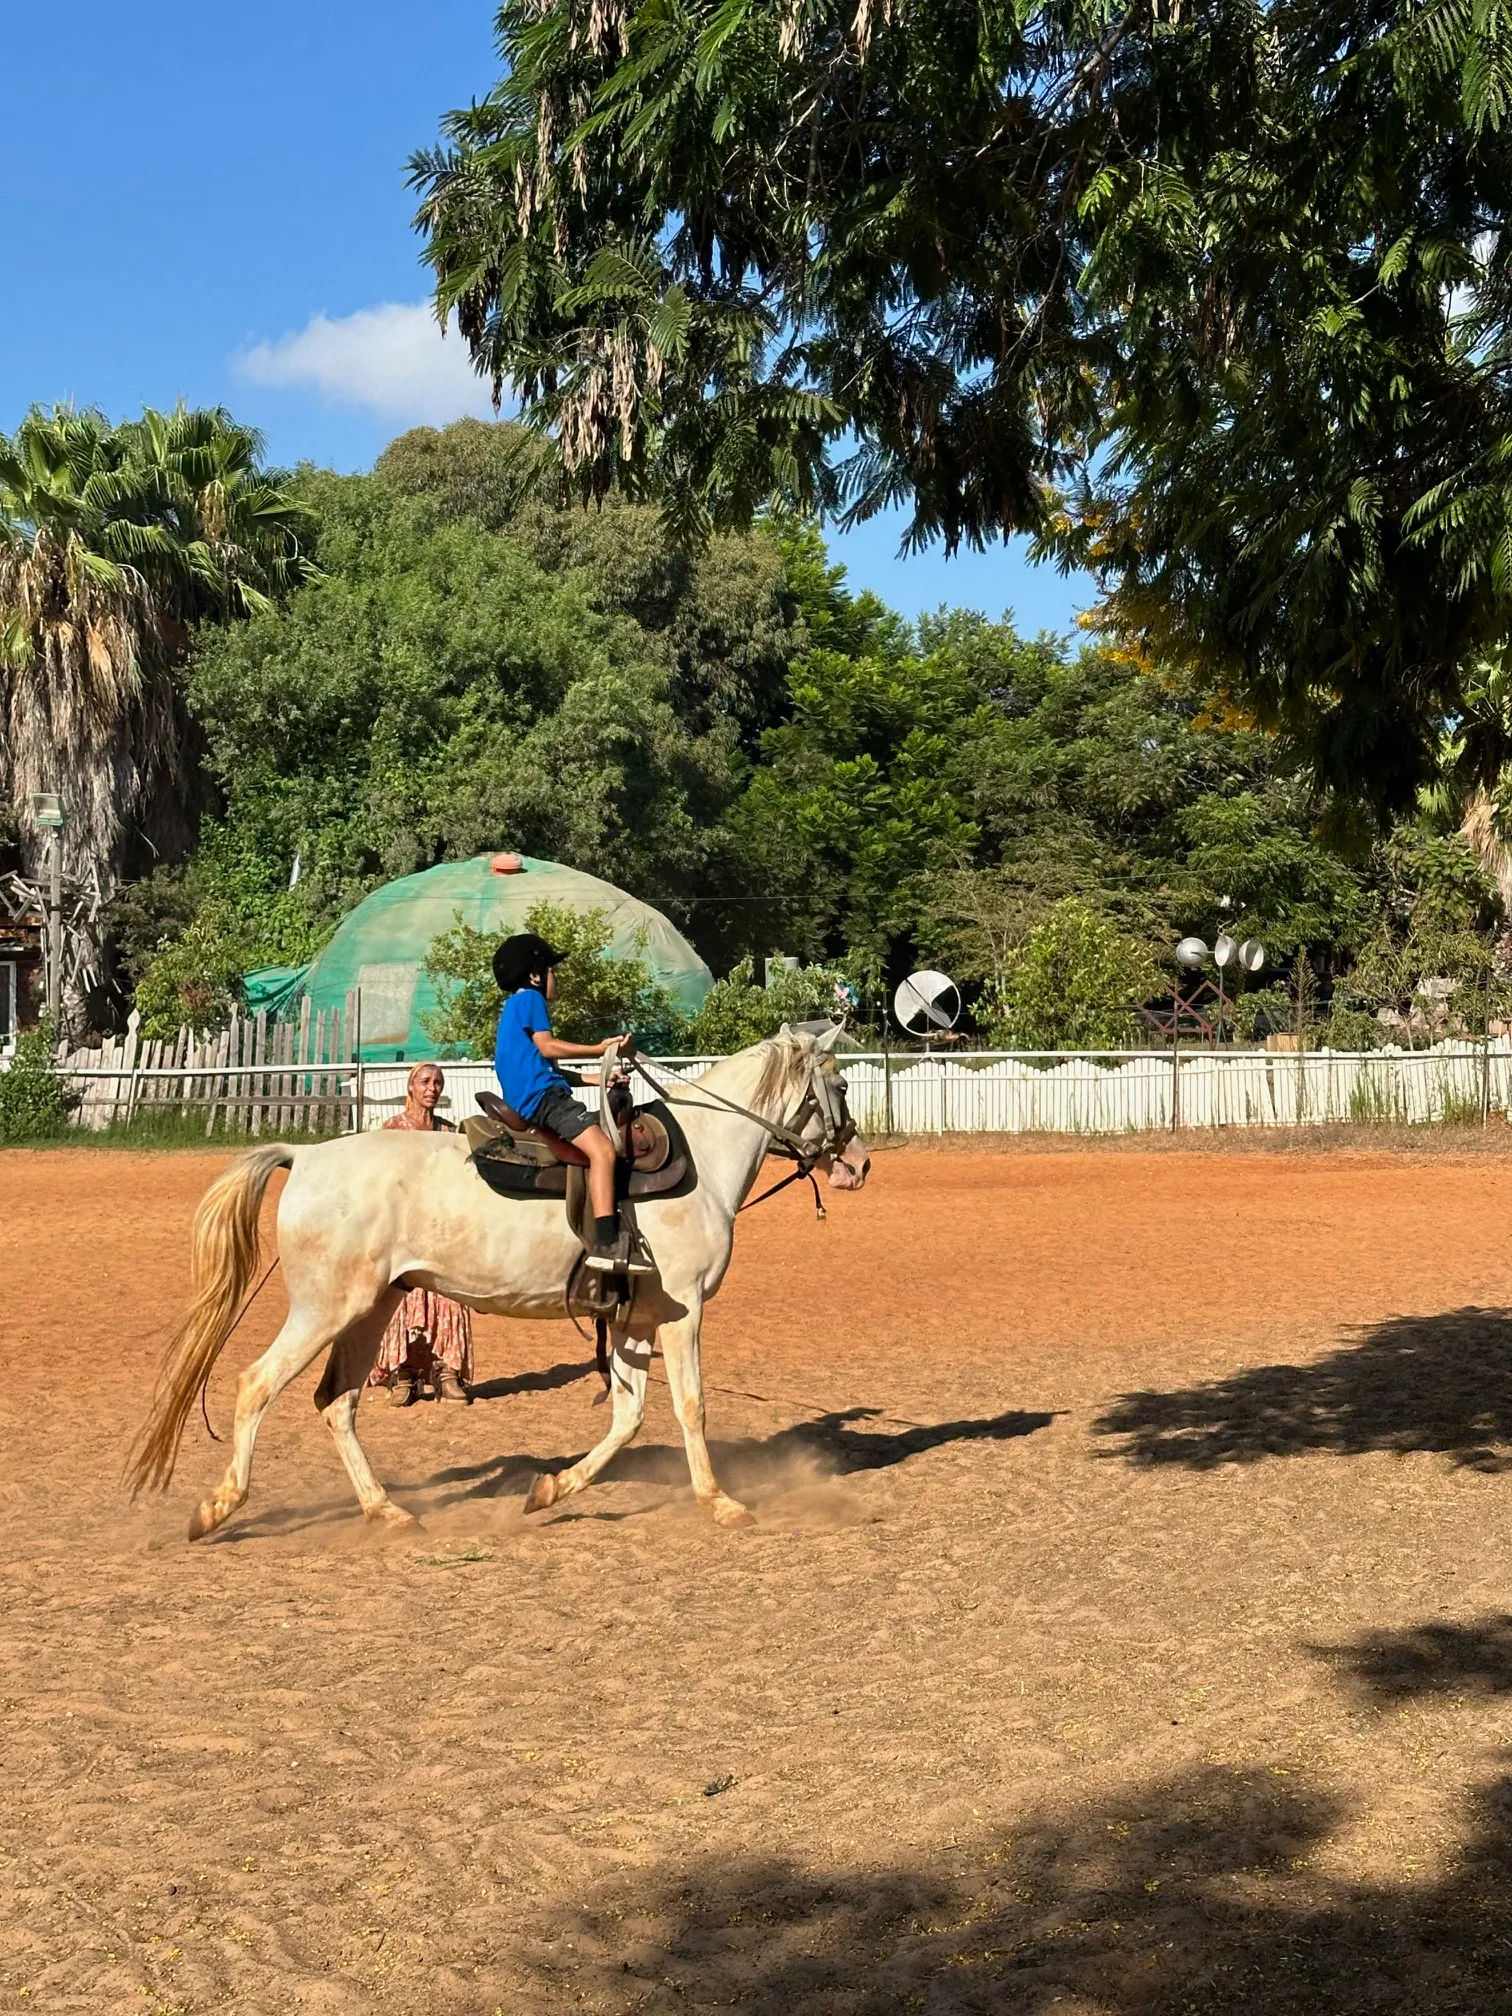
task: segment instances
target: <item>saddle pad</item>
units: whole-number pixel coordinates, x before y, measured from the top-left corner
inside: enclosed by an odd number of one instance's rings
[[[473,1151],[469,1159],[484,1181],[499,1195],[520,1198],[542,1197],[561,1198],[568,1194],[568,1166],[552,1158],[545,1162],[527,1161],[520,1151],[525,1145],[500,1128],[498,1136],[474,1145],[473,1122],[467,1122],[468,1139]],[[687,1194],[696,1187],[697,1174],[681,1128],[665,1103],[657,1100],[643,1109],[657,1118],[669,1135],[671,1152],[665,1164],[656,1171],[637,1171],[620,1161],[616,1171],[616,1193],[619,1200]]]
[[[568,1193],[568,1174],[583,1174],[576,1166],[555,1162],[536,1166],[485,1151],[475,1152],[470,1159],[478,1173],[497,1195],[519,1198],[564,1198]],[[685,1193],[694,1187],[691,1165],[685,1155],[678,1155],[657,1172],[628,1172],[628,1183],[621,1168],[616,1187],[618,1197],[631,1199]]]

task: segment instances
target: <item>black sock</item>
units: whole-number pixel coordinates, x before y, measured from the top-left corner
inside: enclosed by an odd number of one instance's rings
[[[617,1214],[613,1213],[606,1216],[595,1216],[595,1242],[601,1245],[610,1245],[616,1241],[618,1233]]]

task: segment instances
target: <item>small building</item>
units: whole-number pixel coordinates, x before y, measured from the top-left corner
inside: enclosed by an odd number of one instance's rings
[[[22,886],[13,878],[0,881],[0,1050],[11,1048],[18,1031],[34,1025],[41,1016],[45,995],[42,955],[44,918]]]
[[[360,989],[362,1057],[369,1061],[433,1058],[437,1048],[422,1019],[438,1006],[435,986],[422,969],[432,943],[459,922],[500,939],[526,929],[526,915],[542,900],[581,914],[602,912],[610,928],[612,953],[640,957],[682,1014],[695,1014],[712,986],[712,973],[693,947],[661,912],[596,876],[536,857],[500,854],[443,864],[385,885],[371,893],[344,918],[326,946],[306,968],[265,970],[246,976],[247,1005],[287,1017],[308,997],[312,1013],[342,1011],[349,992]]]

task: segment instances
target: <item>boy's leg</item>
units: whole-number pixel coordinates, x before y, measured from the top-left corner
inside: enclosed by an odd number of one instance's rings
[[[587,1179],[591,1209],[595,1219],[616,1219],[615,1188],[616,1153],[607,1137],[596,1127],[578,1136],[575,1144],[588,1155],[589,1165]]]

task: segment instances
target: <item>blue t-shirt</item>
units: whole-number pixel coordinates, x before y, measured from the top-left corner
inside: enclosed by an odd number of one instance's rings
[[[494,1063],[503,1098],[525,1120],[530,1120],[545,1093],[553,1087],[568,1087],[566,1076],[542,1056],[533,1040],[533,1033],[551,1030],[550,1014],[544,995],[536,988],[522,987],[506,998],[498,1024]]]

